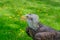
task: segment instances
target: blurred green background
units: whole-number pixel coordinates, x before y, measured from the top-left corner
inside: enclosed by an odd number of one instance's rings
[[[0,40],[32,40],[32,38],[31,38],[27,35],[25,31],[27,26],[27,25],[26,21],[19,20],[21,19],[19,18],[23,15],[30,13],[34,13],[38,15],[39,15],[40,19],[39,19],[43,24],[48,25],[57,30],[60,30],[60,0],[0,0]]]

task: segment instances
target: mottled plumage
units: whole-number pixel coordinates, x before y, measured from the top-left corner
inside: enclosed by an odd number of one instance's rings
[[[39,23],[39,19],[38,15],[34,14],[26,14],[28,15],[24,15],[26,16],[26,21],[27,19],[28,26],[26,30],[26,32],[29,36],[33,38],[33,40],[60,40],[60,32],[57,31],[47,26],[46,26],[41,23]]]
[[[57,31],[53,29],[46,27],[43,26],[39,27],[36,31],[29,27],[26,29],[26,33],[31,37],[34,39],[32,40],[60,40],[60,32]]]

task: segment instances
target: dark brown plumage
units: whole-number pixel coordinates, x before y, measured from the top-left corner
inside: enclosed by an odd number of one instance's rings
[[[26,14],[28,15],[24,15],[26,16],[26,21],[27,19],[28,26],[26,30],[26,32],[29,36],[33,38],[33,40],[60,40],[60,32],[57,31],[47,26],[46,26],[41,23],[39,23],[39,19],[38,15],[34,14]]]
[[[38,40],[54,40],[55,38],[56,33],[54,32],[40,32],[42,33],[38,33],[35,35],[35,39]]]
[[[38,31],[39,29],[36,31],[35,31],[32,29],[28,27],[26,31],[29,36],[33,38],[33,40],[60,40],[60,32],[54,32],[56,31],[52,32],[53,31],[49,32],[42,32]]]

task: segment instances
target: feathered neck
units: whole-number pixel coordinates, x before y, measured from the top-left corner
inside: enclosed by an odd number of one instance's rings
[[[36,22],[32,21],[28,20],[30,21],[26,21],[28,22],[28,26],[34,30],[38,30],[36,29],[40,26],[39,25],[38,23],[40,22],[34,21]]]

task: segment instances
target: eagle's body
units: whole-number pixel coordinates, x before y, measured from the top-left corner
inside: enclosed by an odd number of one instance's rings
[[[33,38],[33,40],[60,40],[60,32],[54,30],[49,28],[49,29],[46,29],[45,27],[42,27],[43,29],[39,28],[36,31],[29,27],[27,27],[26,32],[28,35]],[[45,29],[44,29],[45,28]]]
[[[26,31],[30,36],[34,37],[35,34],[41,32],[55,32],[57,31],[53,29],[45,26],[41,24],[39,24],[39,28],[38,26],[37,30],[33,30],[33,29],[29,27],[28,26]]]
[[[39,23],[39,19],[38,15],[34,14],[28,14],[26,15],[25,15],[27,20],[28,26],[26,30],[27,34],[31,37],[34,39],[32,40],[60,40],[60,32],[57,31],[47,26],[42,25],[44,24]]]

